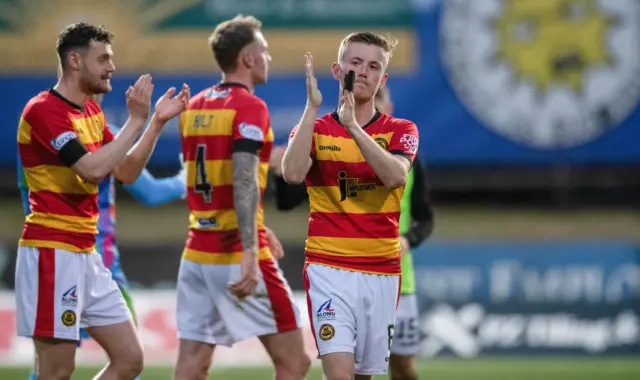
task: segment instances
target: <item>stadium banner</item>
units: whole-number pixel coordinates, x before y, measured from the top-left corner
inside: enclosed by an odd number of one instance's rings
[[[454,355],[459,357],[470,358],[484,355],[505,356],[545,355],[549,356],[566,355],[576,356],[583,355],[640,355],[640,299],[611,304],[601,304],[596,307],[592,304],[583,302],[577,304],[555,303],[535,304],[515,301],[499,304],[484,302],[422,304],[423,309],[420,319],[420,327],[424,337],[421,346],[421,357],[433,357],[441,355]]]
[[[489,242],[443,242],[431,241],[413,251],[416,280],[416,290],[420,311],[419,327],[424,336],[421,346],[421,356],[455,355],[462,357],[474,357],[484,355],[607,355],[640,354],[640,247],[630,243],[577,241],[545,243]]]
[[[357,0],[336,8],[325,1],[277,1],[280,5],[258,6],[256,1],[192,1],[182,8],[159,7],[141,17],[134,8],[118,13],[104,12],[100,15],[118,14],[118,18],[105,22],[126,38],[115,46],[117,71],[113,80],[114,92],[106,97],[104,106],[110,123],[123,124],[127,114],[123,93],[136,77],[132,73],[152,72],[157,96],[165,87],[186,81],[195,93],[219,80],[205,42],[214,18],[249,8],[274,27],[267,32],[274,58],[274,72],[266,85],[258,87],[257,94],[265,99],[270,109],[277,143],[282,143],[300,117],[305,101],[302,54],[307,48],[318,57],[319,86],[325,97],[322,113],[332,110],[337,103],[337,85],[328,70],[336,55],[338,42],[350,29],[344,29],[344,21],[362,28],[369,22],[374,29],[399,34],[401,43],[394,54],[388,83],[394,102],[394,115],[415,121],[421,131],[420,154],[429,165],[510,165],[621,164],[640,163],[640,150],[635,147],[640,135],[640,52],[634,44],[640,32],[640,3],[634,0],[593,0],[565,11],[563,1],[551,1],[542,8],[537,0],[423,0],[385,2],[384,12],[376,2]],[[56,28],[30,28],[20,32],[0,30],[3,66],[0,85],[4,92],[0,122],[0,165],[15,162],[15,127],[26,100],[55,83],[55,58],[49,45]],[[150,164],[177,167],[176,157],[179,150],[178,130],[174,121],[165,131]],[[127,22],[134,16],[135,25],[140,19],[146,30],[132,30]],[[553,37],[558,29],[564,30],[561,42]],[[64,0],[45,2],[64,8]],[[19,18],[14,27],[31,24]],[[571,17],[585,17],[588,21],[577,23]],[[304,11],[314,9],[311,19]]]
[[[145,365],[173,366],[176,360],[179,343],[175,324],[176,300],[176,291],[133,291],[132,296],[136,309],[139,332],[145,355]],[[33,345],[30,339],[16,336],[15,298],[13,292],[0,292],[0,366],[29,366],[33,361]],[[216,365],[222,366],[270,365],[271,361],[258,339],[249,339],[236,344],[232,348],[222,347],[217,348],[214,357]],[[93,341],[86,341],[76,354],[76,364],[81,365],[105,365],[107,361],[101,348]],[[302,293],[294,292],[294,299],[300,309],[303,323],[303,334],[305,341],[305,349],[317,365],[317,352],[307,317],[306,297]]]
[[[518,302],[535,305],[556,304],[591,304],[595,307],[640,299],[640,246],[634,243],[597,241],[519,242],[443,242],[434,240],[425,243],[413,251],[417,291],[423,303],[440,302],[451,302],[455,303],[476,302],[498,304]]]

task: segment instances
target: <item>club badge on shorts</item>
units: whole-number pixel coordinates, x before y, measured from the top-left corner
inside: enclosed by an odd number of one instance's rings
[[[319,333],[320,340],[327,341],[333,338],[335,334],[335,328],[330,324],[323,324],[320,328]]]
[[[64,311],[61,318],[63,325],[67,326],[67,327],[75,325],[76,321],[76,315],[74,311],[70,310],[65,310],[67,311]]]

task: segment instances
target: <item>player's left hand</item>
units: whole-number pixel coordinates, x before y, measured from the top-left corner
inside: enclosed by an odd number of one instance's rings
[[[400,239],[401,253],[400,251],[401,256],[409,252],[410,246],[407,238],[403,236],[401,236]]]
[[[338,115],[341,123],[348,129],[359,128],[358,124],[355,117],[355,102],[353,92],[348,91],[344,91],[340,101],[341,105],[338,111]]]
[[[190,89],[187,84],[183,84],[181,91],[175,96],[174,96],[176,89],[172,87],[158,100],[155,106],[155,112],[154,117],[162,122],[166,122],[184,111],[190,99]]]
[[[284,250],[282,245],[278,238],[275,235],[269,228],[265,227],[266,236],[268,241],[268,245],[274,259],[277,261],[284,257]]]

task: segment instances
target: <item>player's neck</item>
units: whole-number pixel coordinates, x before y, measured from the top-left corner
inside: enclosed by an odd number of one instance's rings
[[[82,106],[89,95],[85,94],[81,89],[78,83],[62,75],[57,83],[54,87],[54,89],[69,101],[80,106]]]
[[[369,123],[376,113],[375,104],[372,98],[371,100],[367,101],[363,103],[356,102],[355,107],[355,112],[356,120],[359,125],[363,126]]]
[[[250,79],[246,76],[239,73],[222,73],[222,83],[236,83],[241,84],[248,88],[250,92],[254,93],[254,85]]]

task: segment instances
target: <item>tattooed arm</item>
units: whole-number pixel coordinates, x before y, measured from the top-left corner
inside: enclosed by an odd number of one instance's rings
[[[238,227],[243,248],[245,252],[252,251],[257,254],[257,216],[260,193],[258,179],[258,157],[254,154],[246,152],[235,152],[232,157],[233,169],[233,193],[234,201],[237,217]]]

